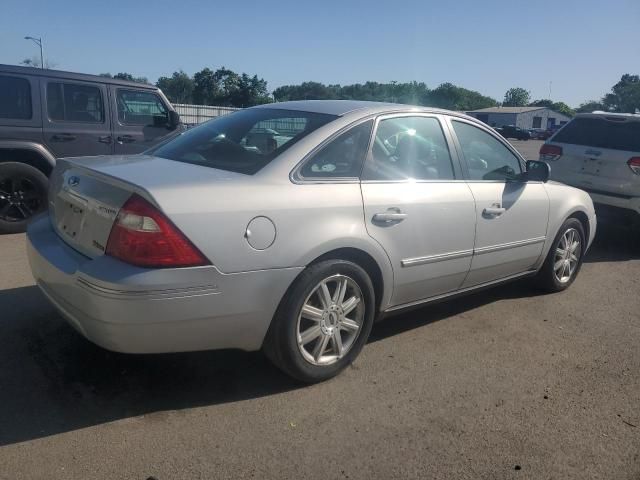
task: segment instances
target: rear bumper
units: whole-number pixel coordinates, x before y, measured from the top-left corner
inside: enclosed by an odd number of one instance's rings
[[[602,192],[587,191],[595,204],[604,205],[614,207],[621,208],[633,211],[637,214],[640,214],[640,197],[612,196]]]
[[[156,353],[230,348],[255,351],[260,348],[278,303],[302,268],[275,269],[229,274],[222,274],[214,266],[174,269],[144,269],[128,265],[106,256],[89,259],[67,246],[53,230],[48,217],[42,216],[31,223],[27,235],[28,255],[32,271],[38,285],[46,296],[74,328],[91,341],[109,350],[127,353]]]

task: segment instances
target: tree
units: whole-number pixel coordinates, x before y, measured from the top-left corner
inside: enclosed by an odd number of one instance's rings
[[[504,97],[503,106],[507,106],[520,107],[528,105],[530,102],[530,92],[523,88],[519,87],[515,87],[510,89],[506,92]]]
[[[220,92],[219,85],[214,72],[208,68],[204,68],[204,69],[194,74],[193,79],[194,88],[193,91],[193,100],[195,104],[211,105],[215,105],[215,99],[220,96]]]
[[[624,74],[618,83],[613,86],[610,93],[605,95],[602,101],[606,110],[615,112],[634,113],[640,109],[640,76],[636,75]]]
[[[184,71],[180,70],[181,71],[174,72],[171,77],[160,77],[155,85],[161,89],[172,103],[191,103],[194,86],[193,80]]]
[[[429,92],[423,104],[435,107],[459,111],[467,111],[491,107],[498,105],[495,99],[482,95],[478,92],[459,87],[450,83],[444,83]]]
[[[561,113],[567,116],[571,117],[575,115],[575,111],[573,109],[563,102],[554,102],[548,99],[544,99],[540,100],[537,100],[529,104],[529,106],[535,106],[548,108],[556,112]]]
[[[115,75],[111,75],[110,73],[100,73],[99,76],[117,79],[130,81],[139,83],[150,84],[147,77],[135,77],[129,73],[119,73]]]
[[[36,55],[31,57],[23,60],[21,63],[23,65],[37,68],[41,68],[41,61],[40,56]],[[54,62],[52,62],[45,58],[44,63],[44,68],[49,69],[54,68],[58,65]]]
[[[606,107],[601,101],[591,100],[581,104],[575,111],[578,113],[590,113],[594,111],[602,111],[606,110]]]

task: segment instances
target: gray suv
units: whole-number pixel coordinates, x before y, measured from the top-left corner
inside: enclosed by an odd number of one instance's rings
[[[0,65],[0,233],[16,233],[25,231],[29,219],[46,208],[46,196],[49,175],[56,163],[56,158],[93,155],[130,154],[140,153],[177,134],[184,129],[179,116],[161,91],[154,86],[89,75],[26,67]]]

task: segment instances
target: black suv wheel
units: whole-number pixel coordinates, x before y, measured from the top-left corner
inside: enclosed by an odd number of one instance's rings
[[[32,166],[15,162],[0,163],[0,233],[20,233],[26,231],[27,224],[32,217],[46,209],[47,199],[48,179],[44,174]]]

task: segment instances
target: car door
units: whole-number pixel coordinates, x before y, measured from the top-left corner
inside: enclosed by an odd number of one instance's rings
[[[378,119],[372,143],[362,176],[361,183],[366,227],[369,234],[384,248],[392,263],[394,275],[394,287],[390,306],[406,304],[453,291],[460,287],[470,268],[475,234],[475,204],[470,189],[462,178],[459,164],[454,150],[450,148],[449,135],[442,125],[442,118],[437,115],[420,115],[414,113],[384,116]]]
[[[102,84],[98,83],[82,82],[52,78],[47,78],[40,81],[46,113],[43,117],[43,130],[44,142],[57,157],[111,154],[112,150],[111,124],[107,104],[107,88]]]
[[[542,182],[522,181],[523,161],[508,144],[488,130],[465,120],[452,118],[450,121],[458,150],[464,160],[463,165],[468,184],[475,199],[477,217],[473,258],[470,271],[462,287],[469,287],[516,275],[530,270],[541,255],[543,244],[546,238],[549,212],[549,199]]]
[[[146,89],[137,89],[133,87],[125,87],[111,84],[110,89],[113,101],[112,116],[114,135],[114,154],[133,154],[142,152],[161,142],[166,138],[176,134],[176,130],[169,125],[169,110],[160,96],[156,92]]]

